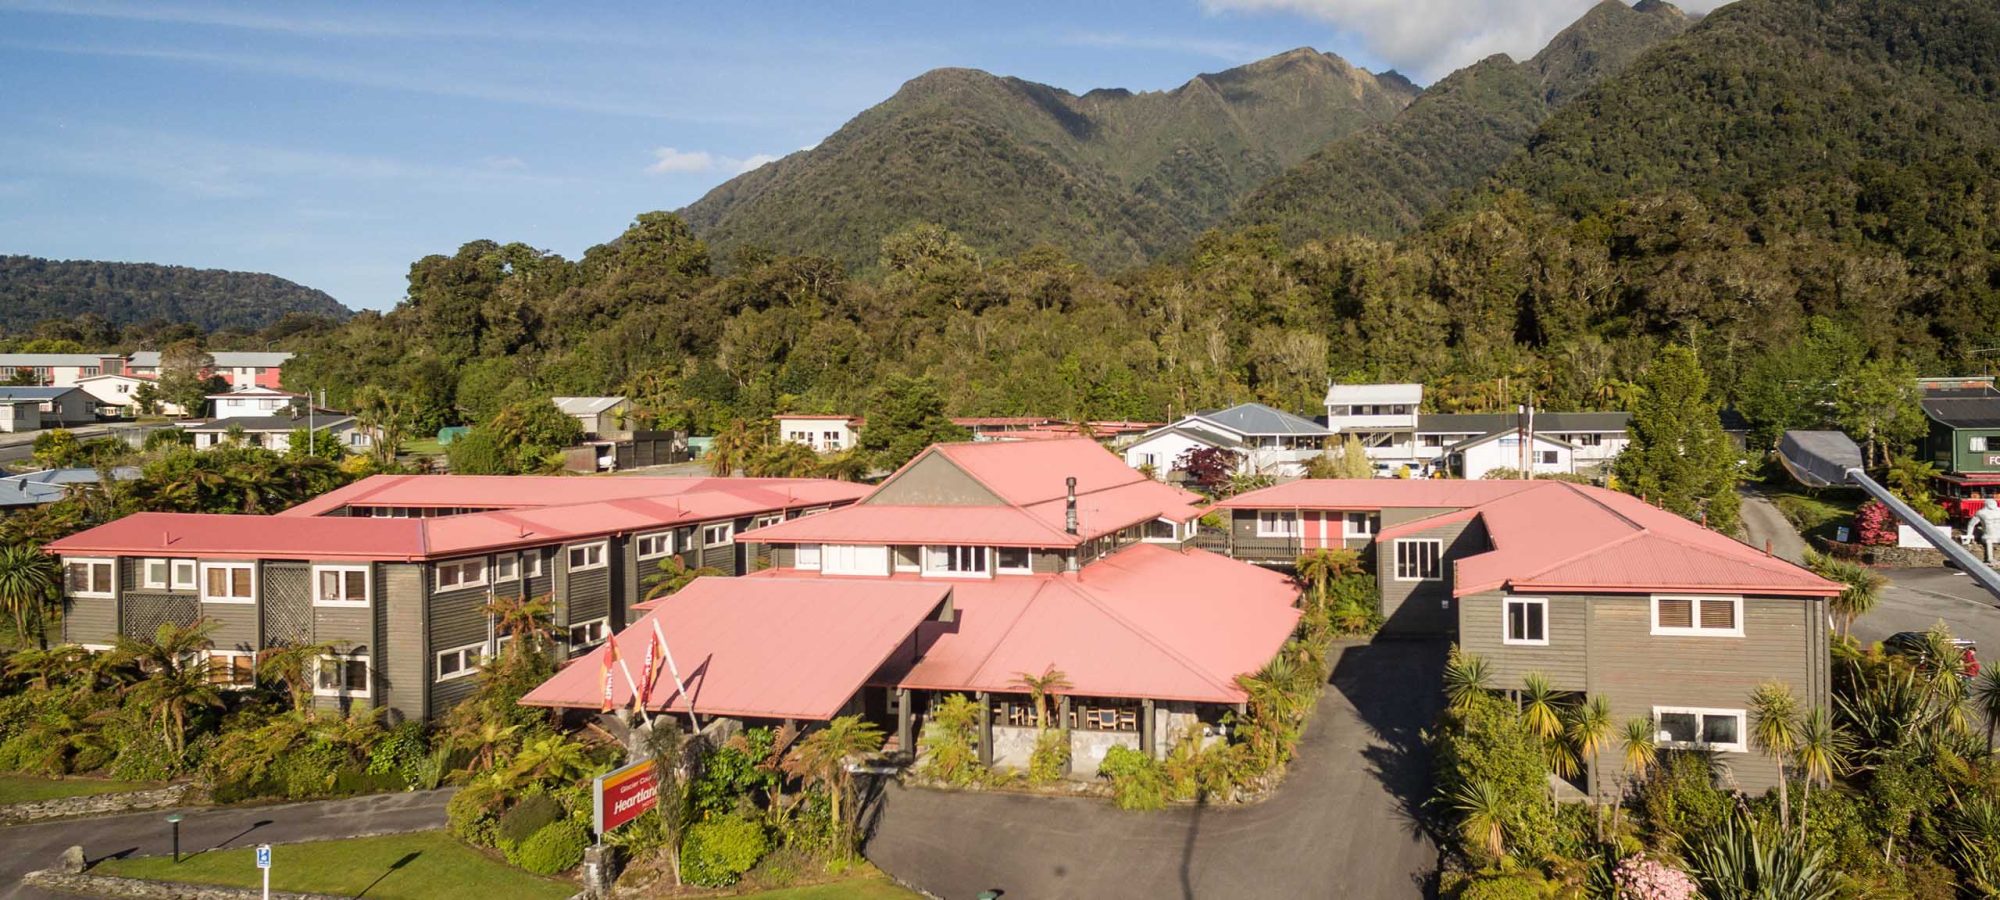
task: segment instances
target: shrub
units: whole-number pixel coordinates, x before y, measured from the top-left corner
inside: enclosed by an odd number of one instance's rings
[[[1071,756],[1070,734],[1067,730],[1052,730],[1044,731],[1038,735],[1035,747],[1031,754],[1028,770],[1028,781],[1038,785],[1051,783],[1062,777]]]
[[[1638,805],[1646,821],[1657,835],[1691,838],[1720,827],[1728,818],[1732,806],[1729,794],[1715,787],[1709,761],[1699,754],[1674,752],[1661,755],[1661,764],[1638,791]]]
[[[563,809],[553,798],[541,793],[532,793],[525,796],[517,803],[498,817],[495,827],[495,841],[501,848],[519,845],[547,826],[563,818]]]
[[[1111,782],[1114,801],[1119,808],[1130,810],[1149,810],[1162,808],[1168,803],[1170,783],[1162,763],[1139,750],[1118,746],[1107,751],[1097,773]]]
[[[1691,878],[1679,870],[1660,862],[1635,855],[1620,862],[1615,871],[1614,876],[1619,896],[1631,900],[1693,900],[1697,895],[1697,887]]]
[[[925,727],[919,742],[919,752],[922,757],[920,771],[923,775],[949,784],[962,785],[976,782],[983,775],[976,745],[980,711],[977,703],[961,693],[942,697],[933,708],[931,720]]]
[[[1542,879],[1523,874],[1509,874],[1479,878],[1466,883],[1458,895],[1461,900],[1541,900],[1548,895]]]
[[[378,774],[354,767],[347,767],[335,771],[329,794],[341,797],[375,793],[403,791],[409,785],[400,773],[394,771]]]
[[[1506,846],[1528,859],[1540,859],[1551,851],[1560,831],[1547,798],[1547,771],[1542,740],[1528,730],[1513,707],[1490,694],[1471,694],[1463,711],[1448,717],[1445,726],[1434,739],[1439,795],[1445,797],[1466,796],[1474,784],[1484,786],[1479,792],[1492,806],[1481,814],[1497,816]]]
[[[754,728],[743,731],[738,738],[709,752],[703,758],[698,772],[688,786],[691,805],[696,818],[735,812],[754,803],[758,796],[768,792],[776,781],[774,772],[758,767],[771,753],[776,735],[770,728]]]
[[[178,773],[184,760],[177,759],[172,749],[156,728],[135,726],[118,728],[113,731],[119,744],[107,771],[112,778],[125,781],[164,781]]]
[[[535,874],[553,876],[574,868],[582,861],[589,839],[587,828],[573,821],[561,821],[547,825],[526,839],[509,858],[522,869]]]
[[[761,824],[734,814],[724,814],[691,826],[683,840],[681,862],[683,877],[693,884],[710,887],[723,887],[733,884],[768,851],[768,842]]]
[[[369,751],[367,770],[370,775],[398,774],[407,782],[414,782],[413,774],[430,752],[430,744],[423,722],[413,720],[403,722],[388,731]]]
[[[488,782],[480,779],[464,786],[447,803],[447,825],[449,833],[461,840],[477,846],[493,847],[497,838],[497,817],[502,801],[499,791]]]

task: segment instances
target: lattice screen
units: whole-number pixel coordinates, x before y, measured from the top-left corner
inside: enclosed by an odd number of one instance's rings
[[[200,615],[200,602],[192,597],[181,597],[127,593],[124,597],[121,633],[129,636],[149,638],[155,635],[161,625],[169,622],[183,626],[191,625]]]
[[[314,618],[310,592],[310,571],[304,566],[267,565],[262,589],[261,606],[263,617],[263,632],[266,645],[312,643],[314,634]]]

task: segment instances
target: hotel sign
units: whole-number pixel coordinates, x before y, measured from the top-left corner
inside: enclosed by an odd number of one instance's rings
[[[649,760],[623,766],[595,779],[593,783],[593,806],[595,831],[600,836],[635,819],[656,805],[658,791],[653,763]]]

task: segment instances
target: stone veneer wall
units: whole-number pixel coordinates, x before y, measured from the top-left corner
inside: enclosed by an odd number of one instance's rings
[[[223,887],[175,882],[165,882],[83,873],[72,874],[51,870],[41,870],[24,875],[22,883],[41,889],[95,897],[126,898],[133,900],[261,900],[264,896],[261,890]],[[340,900],[333,895],[312,894],[272,891],[268,896],[274,900]]]
[[[51,819],[106,815],[179,806],[200,801],[193,784],[175,784],[155,789],[106,793],[0,805],[0,824],[13,824]]]

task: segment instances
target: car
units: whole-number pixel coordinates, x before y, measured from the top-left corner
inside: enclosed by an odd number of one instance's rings
[[[1929,664],[1929,638],[1926,632],[1912,631],[1894,633],[1883,641],[1884,651],[1891,655],[1909,657],[1919,668]],[[1953,637],[1949,643],[1960,655],[1965,664],[1963,675],[1968,678],[1979,675],[1981,667],[1977,657],[1976,643],[1969,639]]]

